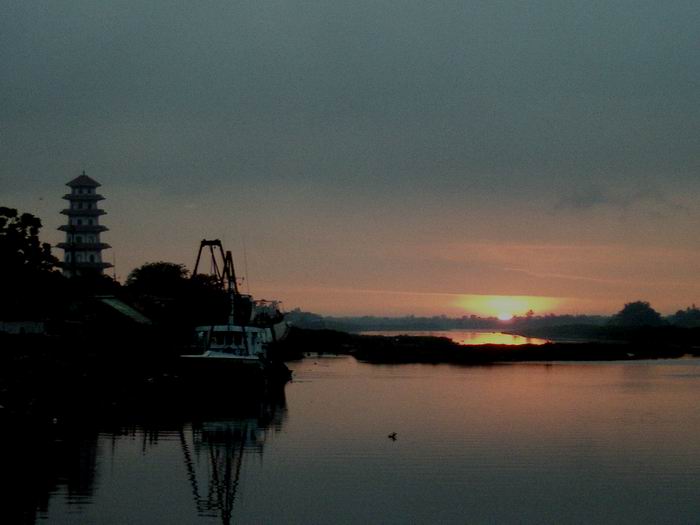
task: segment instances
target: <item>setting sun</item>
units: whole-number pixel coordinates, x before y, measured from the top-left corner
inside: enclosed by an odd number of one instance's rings
[[[521,316],[526,314],[530,309],[539,314],[548,313],[561,304],[561,299],[552,297],[530,296],[473,295],[465,295],[460,297],[456,300],[455,305],[473,314],[481,316],[496,317],[501,320],[506,321],[511,319],[517,315]]]

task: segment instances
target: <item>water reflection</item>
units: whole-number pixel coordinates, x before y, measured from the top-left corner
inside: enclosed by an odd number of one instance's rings
[[[77,514],[80,522],[99,522],[109,515],[120,516],[120,522],[141,522],[152,513],[145,505],[154,504],[153,511],[165,517],[170,511],[177,523],[194,522],[204,518],[224,524],[232,523],[237,493],[241,484],[241,473],[248,456],[262,457],[269,434],[282,430],[287,412],[284,391],[280,389],[213,406],[209,403],[204,414],[180,419],[152,417],[138,421],[112,421],[97,425],[56,422],[46,425],[34,425],[16,421],[0,421],[0,497],[4,502],[0,507],[0,523],[33,523],[50,517],[52,523],[73,523]],[[189,496],[176,498],[172,509],[159,510],[161,493],[174,489]],[[179,476],[163,478],[161,472],[164,457],[168,462],[177,457]]]
[[[86,434],[81,431],[67,431],[53,425],[49,427],[35,427],[24,423],[20,427],[3,421],[0,425],[0,463],[2,467],[0,474],[0,497],[6,501],[0,512],[0,521],[4,523],[34,523],[39,515],[48,511],[51,494],[62,493],[69,504],[78,506],[88,504],[94,495],[98,441],[96,432]]]
[[[196,411],[185,417],[160,416],[80,428],[59,424],[44,429],[7,426],[0,438],[4,505],[0,507],[0,523],[30,523],[45,519],[52,523],[208,524],[225,523],[694,523],[700,513],[700,413],[696,407],[700,386],[700,360],[615,363],[501,365],[486,367],[456,367],[445,365],[369,365],[345,356],[307,359],[292,364],[295,380],[286,386],[286,397],[264,397],[246,405],[230,394],[221,397],[226,409]]]
[[[281,430],[286,414],[286,405],[282,390],[281,397],[274,400],[262,400],[257,406],[258,414],[233,419],[207,420],[193,423],[180,429],[179,435],[185,465],[198,515],[202,517],[220,517],[221,523],[227,525],[231,523],[244,460],[249,453],[262,456],[268,432]],[[201,473],[208,470],[208,475]]]

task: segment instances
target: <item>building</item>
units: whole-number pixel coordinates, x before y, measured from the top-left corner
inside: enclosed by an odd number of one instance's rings
[[[100,234],[109,229],[99,223],[99,217],[107,212],[98,208],[98,202],[105,198],[96,193],[96,188],[100,186],[98,182],[87,176],[84,171],[81,175],[66,184],[71,188],[71,193],[64,195],[64,199],[69,200],[69,207],[60,212],[68,217],[68,224],[61,226],[59,230],[66,232],[66,241],[56,246],[64,251],[64,256],[61,265],[65,276],[95,274],[102,274],[105,269],[113,265],[103,261],[102,251],[111,247],[100,240]]]

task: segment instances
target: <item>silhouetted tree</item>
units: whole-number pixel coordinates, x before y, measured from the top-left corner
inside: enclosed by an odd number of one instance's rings
[[[159,261],[160,262],[147,263],[133,270],[127,278],[126,285],[133,293],[140,295],[148,295],[166,297],[174,297],[180,294],[184,286],[186,286],[187,278],[189,273],[185,266],[181,264]]]
[[[684,310],[679,310],[673,315],[668,318],[670,322],[677,325],[691,327],[700,327],[700,311],[694,303],[692,306],[688,307]]]
[[[626,327],[657,326],[664,324],[660,314],[651,307],[649,302],[643,301],[636,301],[627,304],[616,314],[610,319],[610,324],[617,326]]]
[[[50,244],[40,242],[39,233],[41,226],[40,219],[29,213],[20,213],[15,209],[0,206],[0,291],[0,316],[5,319],[24,319],[45,317],[55,308],[62,295],[59,291],[62,286],[63,279],[60,272],[56,271],[57,259],[51,255]]]
[[[220,288],[216,279],[210,276],[199,275],[189,278],[189,272],[183,264],[160,261],[145,264],[133,270],[128,276],[125,287],[147,316],[159,323],[171,326],[175,329],[189,330],[192,326],[199,324],[225,322],[229,307],[228,297]]]
[[[51,249],[49,243],[41,243],[38,236],[39,231],[42,225],[40,219],[28,213],[19,214],[17,210],[5,207],[0,207],[0,270],[5,277],[10,277],[14,279],[25,276],[35,276],[40,273],[53,271],[58,263],[57,259],[51,255]]]

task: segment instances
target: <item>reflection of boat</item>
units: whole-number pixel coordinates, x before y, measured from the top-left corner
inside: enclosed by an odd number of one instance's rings
[[[189,366],[208,366],[215,362],[217,367],[238,368],[267,372],[280,372],[288,377],[288,370],[281,364],[272,363],[268,355],[268,346],[285,338],[289,327],[276,301],[256,301],[249,295],[239,292],[231,251],[224,251],[220,240],[202,240],[200,246],[193,275],[197,275],[198,266],[204,249],[208,247],[211,258],[213,277],[220,288],[226,291],[229,299],[230,309],[227,322],[223,324],[215,324],[200,326],[195,329],[195,339],[194,348],[202,353],[181,356],[187,360]]]
[[[198,514],[203,517],[220,517],[223,524],[227,525],[232,522],[234,507],[243,469],[245,456],[252,454],[262,456],[265,443],[271,429],[277,431],[281,428],[286,412],[283,390],[273,398],[267,396],[253,403],[257,413],[246,413],[234,418],[216,419],[195,422],[182,428],[180,432],[180,441],[187,473]]]

